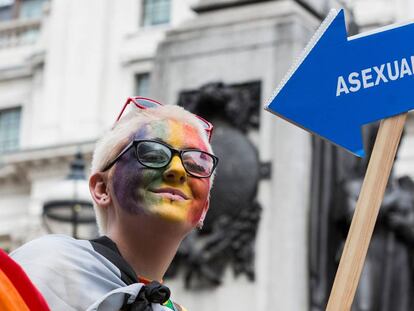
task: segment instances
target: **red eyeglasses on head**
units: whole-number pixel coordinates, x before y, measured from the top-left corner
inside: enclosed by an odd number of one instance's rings
[[[117,118],[115,123],[119,121],[125,110],[128,105],[128,104],[133,103],[137,108],[142,109],[147,109],[156,108],[160,106],[164,106],[162,104],[154,100],[148,98],[142,97],[136,96],[138,97],[129,97],[125,103],[120,113]],[[210,142],[213,129],[213,125],[209,122],[203,118],[197,115],[195,115],[198,119],[200,124],[204,129],[207,133],[208,139]]]

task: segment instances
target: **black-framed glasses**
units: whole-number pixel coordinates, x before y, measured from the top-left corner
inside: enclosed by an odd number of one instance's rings
[[[127,145],[119,154],[116,158],[107,165],[106,165],[102,171],[104,172],[111,168],[129,149],[133,147],[137,161],[146,167],[156,169],[165,167],[169,165],[174,155],[178,153],[184,168],[189,175],[200,178],[207,178],[211,176],[215,169],[218,163],[218,158],[212,154],[196,149],[186,149],[178,150],[173,148],[167,144],[156,140],[134,140]]]

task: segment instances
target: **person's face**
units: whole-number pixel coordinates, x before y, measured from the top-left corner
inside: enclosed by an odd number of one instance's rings
[[[125,155],[121,157],[114,167],[113,179],[113,190],[117,204],[123,210],[135,215],[143,213],[161,218],[168,221],[185,223],[193,227],[197,224],[204,210],[207,206],[210,184],[210,178],[196,178],[187,174],[178,155],[174,155],[170,163],[167,167],[159,169],[147,168],[140,164],[135,157],[134,148],[131,148]],[[158,139],[177,149],[193,148],[208,151],[196,129],[192,127],[173,120],[167,121],[154,121],[147,124],[138,129],[133,136],[134,140],[145,139]]]

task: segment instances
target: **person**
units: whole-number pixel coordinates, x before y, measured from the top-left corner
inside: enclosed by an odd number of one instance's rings
[[[12,253],[11,257],[20,264],[44,296],[52,310],[185,310],[179,305],[171,301],[169,289],[162,282],[165,273],[184,237],[196,227],[201,227],[209,206],[209,195],[218,161],[209,143],[213,128],[210,123],[178,106],[161,104],[148,98],[132,97],[127,100],[112,129],[101,138],[97,144],[93,156],[89,186],[93,201],[98,226],[101,237],[94,240],[78,240],[62,235],[49,235],[27,243]],[[129,112],[125,113],[127,107],[132,107]]]

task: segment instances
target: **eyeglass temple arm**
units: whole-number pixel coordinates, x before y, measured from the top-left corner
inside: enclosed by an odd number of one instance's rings
[[[106,165],[102,171],[103,172],[104,172],[111,168],[126,152],[133,146],[134,142],[135,141],[132,141],[121,151],[117,157],[108,164]]]
[[[132,101],[134,100],[130,97],[128,97],[124,105],[117,118],[116,119],[114,126],[116,123],[117,122],[118,122],[126,108],[128,104]]]

